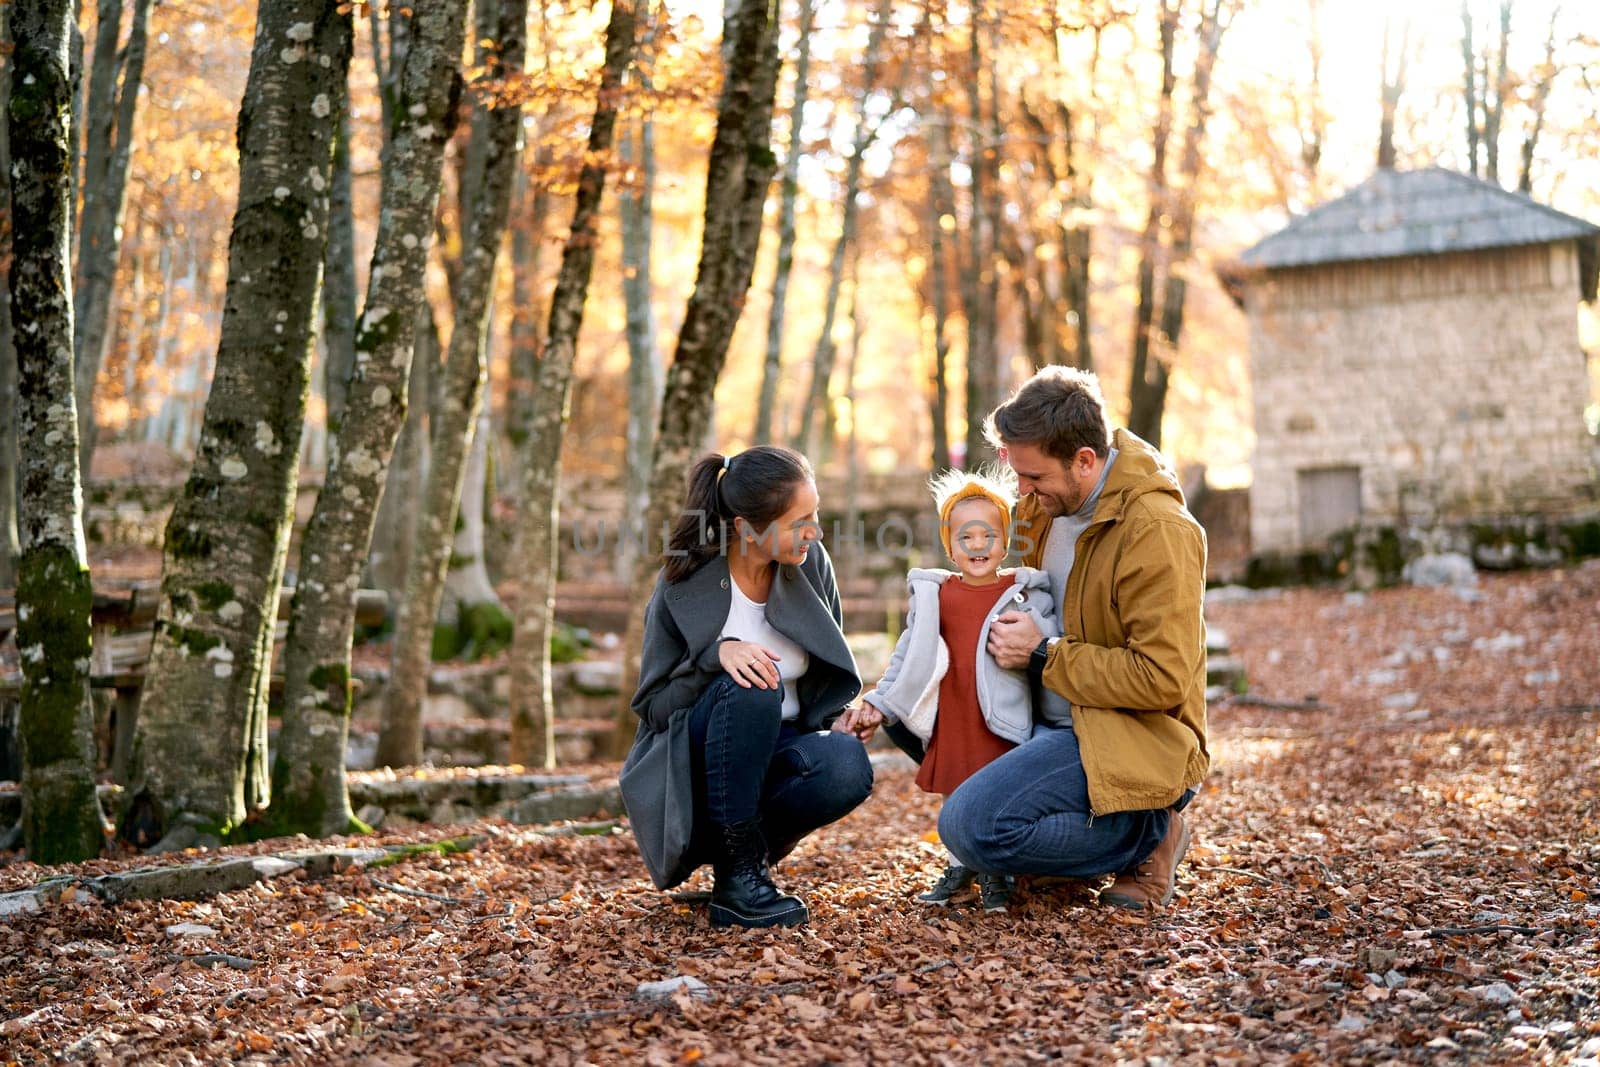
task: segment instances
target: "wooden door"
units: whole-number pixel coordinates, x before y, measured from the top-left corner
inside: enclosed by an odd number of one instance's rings
[[[1329,467],[1298,471],[1298,490],[1301,544],[1306,547],[1322,546],[1333,532],[1356,525],[1361,517],[1360,469],[1356,467]]]

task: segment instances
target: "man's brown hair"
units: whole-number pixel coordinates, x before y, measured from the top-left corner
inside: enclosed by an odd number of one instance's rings
[[[1040,370],[1014,392],[1011,398],[997,407],[986,419],[984,429],[986,440],[997,450],[1008,444],[1036,445],[1049,456],[1069,463],[1081,448],[1090,447],[1098,458],[1108,456],[1110,447],[1110,428],[1106,417],[1104,399],[1096,374],[1066,366],[1048,366]]]

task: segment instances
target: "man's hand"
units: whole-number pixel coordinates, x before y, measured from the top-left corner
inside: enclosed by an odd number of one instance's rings
[[[990,626],[987,649],[1001,667],[1009,669],[1022,669],[1027,667],[1031,653],[1042,638],[1042,634],[1032,616],[1026,612],[1008,611],[999,616]]]

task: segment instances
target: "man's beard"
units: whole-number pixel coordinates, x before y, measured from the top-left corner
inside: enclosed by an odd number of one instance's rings
[[[1081,508],[1086,498],[1087,494],[1081,490],[1069,490],[1070,496],[1063,496],[1055,494],[1036,495],[1047,514],[1052,518],[1060,518],[1074,514]]]

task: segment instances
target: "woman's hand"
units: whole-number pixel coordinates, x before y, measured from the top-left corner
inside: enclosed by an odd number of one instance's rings
[[[723,668],[741,687],[748,688],[775,689],[781,687],[781,679],[776,664],[781,658],[779,654],[753,642],[738,640],[729,640],[721,643],[718,650],[719,660]]]

